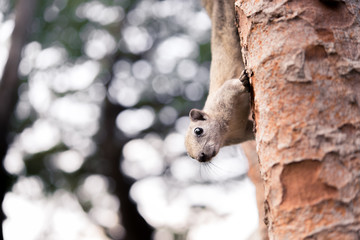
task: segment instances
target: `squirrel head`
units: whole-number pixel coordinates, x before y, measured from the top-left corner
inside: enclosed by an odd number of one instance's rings
[[[207,162],[211,160],[215,156],[216,156],[222,146],[223,139],[222,141],[221,127],[218,122],[214,119],[208,114],[202,110],[196,109],[192,109],[189,114],[190,120],[190,124],[186,134],[185,143],[187,151],[189,156],[201,162]]]

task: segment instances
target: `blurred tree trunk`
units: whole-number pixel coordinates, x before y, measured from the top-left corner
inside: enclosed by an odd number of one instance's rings
[[[297,0],[293,1],[284,0],[278,1],[265,0],[261,1],[237,0],[236,7],[245,66],[253,71],[252,83],[254,90],[254,98],[256,129],[256,140],[261,172],[265,187],[265,205],[270,239],[360,239],[360,233],[360,58],[360,3],[356,0],[332,1]]]
[[[264,222],[265,213],[264,208],[264,188],[263,181],[261,178],[259,165],[258,160],[258,155],[256,151],[256,145],[255,141],[249,141],[242,143],[242,147],[246,156],[248,160],[249,169],[248,172],[248,176],[252,182],[255,186],[256,190],[256,196],[259,219],[258,229],[250,236],[249,240],[259,240],[257,239],[268,240],[267,228]]]
[[[119,240],[148,240],[152,239],[153,229],[140,214],[137,209],[137,204],[130,198],[130,190],[134,180],[127,177],[122,171],[120,167],[122,158],[122,151],[124,146],[130,139],[120,132],[116,125],[116,119],[119,113],[127,109],[113,102],[111,102],[107,97],[102,108],[101,126],[97,136],[97,140],[101,162],[99,165],[102,173],[114,180],[115,185],[114,194],[119,198],[120,206],[119,218],[121,219],[121,223],[125,230],[125,236],[119,237]],[[113,66],[121,57],[118,53],[110,59],[109,68],[111,72],[106,87],[108,89],[114,76],[112,72]]]
[[[105,175],[113,179],[115,184],[115,193],[119,199],[120,203],[120,211],[119,216],[121,220],[121,223],[125,229],[125,237],[122,237],[118,240],[148,240],[152,239],[152,235],[153,229],[143,218],[138,211],[136,203],[130,198],[130,189],[134,181],[126,177],[120,168],[120,163],[122,156],[122,150],[124,145],[129,139],[122,135],[116,127],[116,118],[119,113],[125,109],[122,107],[113,103],[106,99],[103,109],[101,128],[98,137],[99,150],[101,157],[101,161],[100,165]]]
[[[16,14],[15,21],[15,26],[12,34],[11,45],[7,61],[0,84],[0,157],[1,161],[0,176],[0,202],[2,206],[3,199],[9,187],[9,177],[4,168],[3,162],[6,155],[9,144],[9,130],[11,118],[18,98],[17,92],[19,83],[18,76],[18,67],[20,62],[22,49],[26,41],[27,33],[32,21],[33,16],[36,4],[36,0],[19,0],[16,5],[15,14]],[[5,219],[5,216],[1,207],[1,225]],[[0,229],[1,238],[3,238],[2,226]]]

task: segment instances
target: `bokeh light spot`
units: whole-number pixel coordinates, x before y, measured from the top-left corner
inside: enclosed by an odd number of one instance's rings
[[[84,160],[83,156],[81,156],[81,154],[76,151],[72,150],[68,150],[68,151],[63,152],[56,155],[53,159],[53,163],[56,167],[65,172],[70,173],[77,171],[81,166],[83,164]]]
[[[146,129],[150,127],[153,123],[155,119],[155,115],[153,109],[149,107],[142,107],[144,108],[136,109],[131,109],[123,111],[119,114],[116,120],[116,124],[119,129],[129,136],[133,136]]]
[[[133,140],[129,142],[125,145],[123,150],[124,160],[122,164],[122,168],[126,174],[136,179],[142,178],[146,176],[160,174],[163,170],[164,165],[163,160],[158,150],[153,147],[150,143],[141,139],[136,139],[138,140]],[[138,150],[141,149],[141,151]]]

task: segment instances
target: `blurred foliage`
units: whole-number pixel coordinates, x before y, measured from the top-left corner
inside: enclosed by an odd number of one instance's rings
[[[28,79],[42,73],[60,73],[56,69],[62,70],[63,66],[76,67],[77,63],[88,61],[96,61],[101,65],[96,78],[92,83],[103,90],[100,85],[105,86],[111,79],[117,77],[112,68],[118,64],[123,64],[124,70],[118,74],[125,74],[129,85],[137,91],[141,88],[140,96],[136,104],[124,108],[136,109],[145,106],[150,108],[157,115],[166,106],[175,109],[178,117],[187,115],[189,108],[194,106],[185,95],[185,88],[193,82],[199,82],[195,78],[184,82],[176,71],[176,66],[184,59],[192,59],[207,68],[209,60],[209,41],[201,39],[201,42],[193,42],[199,46],[193,48],[189,54],[179,57],[175,56],[174,66],[169,67],[174,69],[168,73],[161,73],[154,64],[158,47],[168,39],[180,35],[190,41],[193,37],[184,22],[178,22],[179,14],[173,12],[161,19],[153,12],[157,11],[155,4],[181,5],[200,11],[200,7],[197,3],[169,1],[106,1],[58,0],[50,1],[40,0],[37,7],[36,16],[31,30],[29,42],[40,44],[40,51],[55,47],[63,51],[60,60],[53,65],[44,67],[30,66],[37,64],[29,63],[25,72],[21,72],[24,83],[21,87],[20,98],[28,99],[29,90],[32,86]],[[86,99],[80,94],[89,95],[89,86],[82,89],[70,89],[60,92],[52,88],[51,84],[52,78],[43,79],[51,92],[50,105],[45,112],[40,113],[30,105],[31,111],[26,117],[17,118],[14,122],[19,135],[35,121],[41,118],[60,121],[49,114],[52,103],[56,102],[56,98],[63,98],[69,96],[73,97],[78,101],[80,97]],[[49,175],[44,182],[49,182],[50,176],[53,177],[58,169],[52,169],[47,163],[52,155],[75,147],[63,142],[45,151],[26,155],[26,166],[24,174],[46,176],[39,173],[46,169]],[[108,50],[102,57],[91,58],[84,48],[89,44],[91,36],[97,32],[108,35],[116,44],[116,48]],[[151,48],[131,51],[122,36],[125,28],[130,26],[146,32],[148,39],[140,39],[139,41],[152,41]],[[87,8],[105,9],[116,7],[117,17],[113,22],[103,23],[101,17],[96,22],[96,16],[92,19],[82,16],[80,8]],[[133,135],[129,139],[141,137],[152,132],[164,137],[174,129],[175,121],[165,124],[156,116],[154,122],[147,128]],[[136,79],[131,72],[134,63],[142,58],[151,68],[151,74],[145,79]],[[152,85],[162,77],[160,93],[156,93]],[[127,13],[132,13],[132,18],[140,18],[139,22],[129,23]],[[68,127],[65,122],[58,122],[57,127],[62,131]],[[202,83],[205,90],[206,87],[206,74],[199,77],[205,79]],[[200,34],[208,35],[210,29],[205,29],[206,31]],[[87,100],[94,102],[91,96],[86,96]],[[110,101],[120,104],[116,99],[111,98]],[[103,102],[96,101],[100,109]],[[59,176],[67,180],[68,175]],[[201,96],[205,97],[204,91],[200,91]],[[182,51],[180,44],[177,51]],[[81,168],[75,173],[79,175]],[[91,51],[97,51],[96,46]],[[40,80],[33,78],[34,82]],[[36,56],[32,61],[36,62]],[[195,105],[201,106],[201,102]],[[41,158],[43,163],[39,164]]]
[[[184,1],[170,0],[165,1],[147,0],[96,0],[92,1],[74,0],[39,0],[27,45],[24,49],[19,71],[22,83],[19,89],[19,100],[12,124],[13,143],[5,160],[5,165],[14,178],[22,179],[26,176],[35,176],[41,180],[44,194],[51,194],[61,189],[73,192],[88,213],[94,204],[80,193],[86,179],[93,174],[102,174],[101,169],[107,162],[99,162],[97,139],[103,130],[101,118],[106,101],[118,106],[116,135],[120,136],[122,145],[134,139],[150,139],[150,145],[158,147],[160,161],[164,161],[162,169],[153,173],[144,167],[140,176],[147,176],[163,174],[170,175],[169,164],[177,158],[185,157],[185,153],[182,144],[177,140],[172,142],[171,135],[180,136],[184,120],[190,108],[201,107],[204,101],[208,80],[208,72],[210,57],[210,23],[198,2],[189,0]],[[2,0],[2,24],[14,19],[14,1]],[[79,167],[66,170],[72,159],[63,160],[60,156],[69,151],[74,151],[80,154]],[[164,141],[168,136],[176,154],[166,154],[164,142],[159,145],[156,141]],[[113,180],[108,179],[110,194]],[[138,180],[135,175],[127,174],[131,177]],[[58,164],[60,158],[65,164]],[[35,126],[43,124],[46,128]]]
[[[19,89],[19,99],[12,122],[11,143],[4,165],[14,180],[11,193],[4,201],[7,207],[16,194],[44,203],[43,195],[60,206],[58,212],[67,212],[60,207],[65,203],[73,207],[78,204],[91,220],[103,229],[107,236],[113,239],[122,239],[127,215],[118,207],[128,207],[122,191],[131,196],[138,205],[139,212],[155,230],[155,239],[191,239],[186,237],[197,224],[204,219],[224,219],[224,215],[241,210],[243,198],[227,199],[224,193],[239,194],[238,180],[243,179],[245,170],[236,151],[221,159],[231,171],[225,171],[214,164],[200,165],[186,156],[184,145],[184,131],[188,122],[188,113],[191,108],[201,108],[205,100],[209,81],[210,51],[210,22],[199,1],[187,0],[38,0],[35,17],[29,35],[28,43],[23,50],[19,71],[22,83]],[[14,1],[0,0],[0,26],[11,25],[14,18]],[[41,235],[43,239],[55,239],[57,226],[49,219],[56,215],[56,207],[47,217]],[[225,188],[215,187],[209,188],[215,174],[217,184],[229,183]],[[11,218],[13,209],[4,207]],[[87,226],[86,233],[95,238]],[[204,189],[211,197],[201,193]],[[235,211],[229,206],[236,206]]]

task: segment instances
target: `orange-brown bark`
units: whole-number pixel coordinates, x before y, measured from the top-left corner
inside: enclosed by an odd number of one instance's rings
[[[335,1],[303,0],[237,0],[236,6],[244,63],[254,74],[251,80],[254,90],[254,98],[256,129],[256,140],[260,163],[260,168],[265,188],[265,196],[269,235],[270,239],[360,239],[360,3],[356,0]]]

